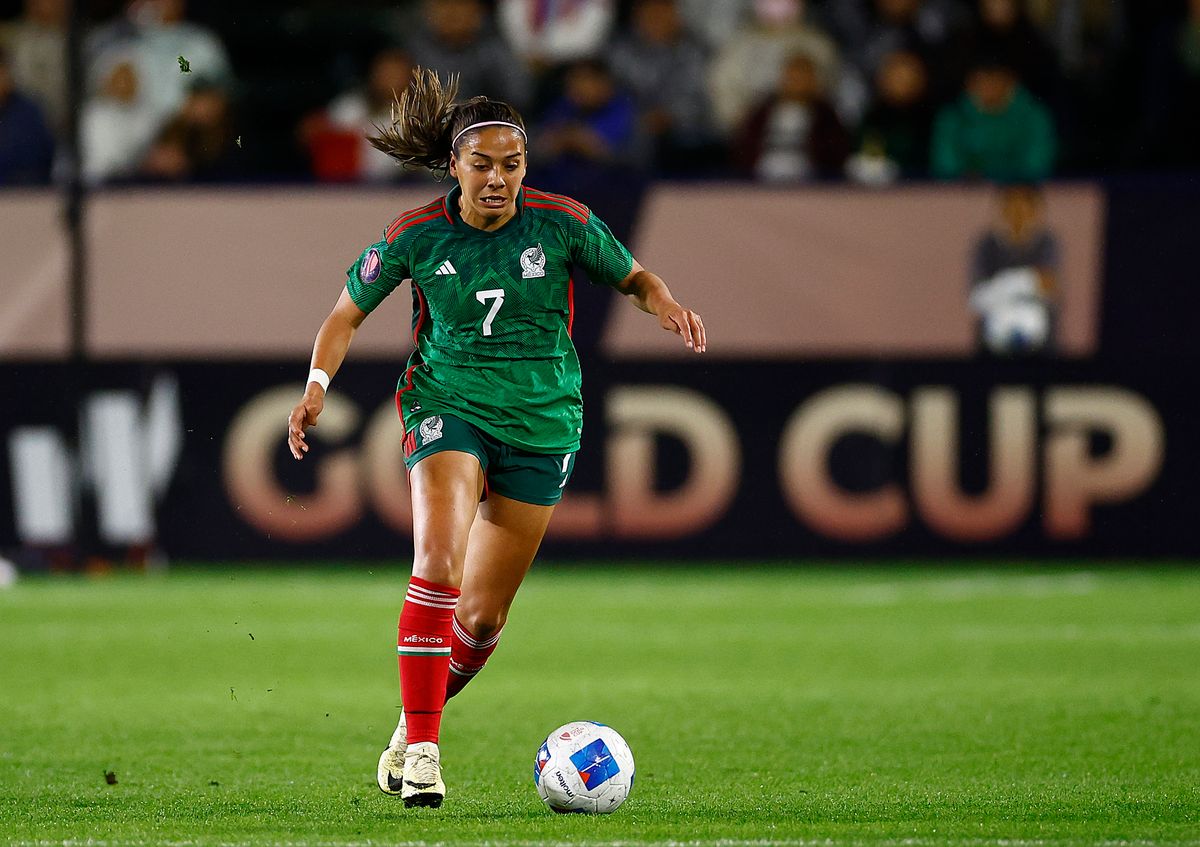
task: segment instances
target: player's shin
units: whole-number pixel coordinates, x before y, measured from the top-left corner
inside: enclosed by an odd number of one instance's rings
[[[445,697],[446,701],[460,692],[482,669],[498,644],[501,631],[486,639],[477,639],[465,628],[455,615],[452,621],[451,654]]]
[[[419,742],[437,742],[451,656],[451,636],[453,612],[459,593],[457,589],[412,577],[399,620],[398,647],[402,698],[407,724],[407,741],[410,745]]]

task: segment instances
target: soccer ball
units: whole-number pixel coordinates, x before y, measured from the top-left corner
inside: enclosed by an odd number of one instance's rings
[[[616,810],[626,799],[633,785],[635,769],[632,752],[620,734],[606,725],[588,721],[579,721],[564,725],[551,732],[538,751],[535,761],[534,778],[539,796],[554,812],[606,814]]]

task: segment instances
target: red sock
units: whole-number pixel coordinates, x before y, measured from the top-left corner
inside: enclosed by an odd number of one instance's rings
[[[438,740],[451,651],[451,621],[459,593],[458,589],[433,583],[414,576],[410,582],[399,620],[398,645],[402,700],[407,722],[407,743],[413,743]]]
[[[462,626],[456,616],[452,619],[451,656],[445,696],[446,701],[459,693],[483,667],[497,646],[500,636],[500,631],[487,640],[476,639]]]

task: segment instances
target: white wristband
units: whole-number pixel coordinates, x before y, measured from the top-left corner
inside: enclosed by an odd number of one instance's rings
[[[324,391],[328,391],[328,389],[331,379],[328,373],[322,369],[318,368],[313,368],[309,373],[306,385],[314,382],[321,386]]]

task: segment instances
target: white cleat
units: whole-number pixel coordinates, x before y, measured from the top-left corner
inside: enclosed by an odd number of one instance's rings
[[[405,752],[401,795],[407,808],[416,806],[436,808],[441,806],[446,792],[446,788],[441,776],[439,747],[435,742],[418,742],[408,746]]]
[[[402,792],[402,783],[405,753],[407,748],[406,733],[406,721],[403,709],[400,714],[398,725],[391,738],[388,745],[382,753],[379,759],[377,769],[377,782],[379,787],[384,793],[398,797]]]

